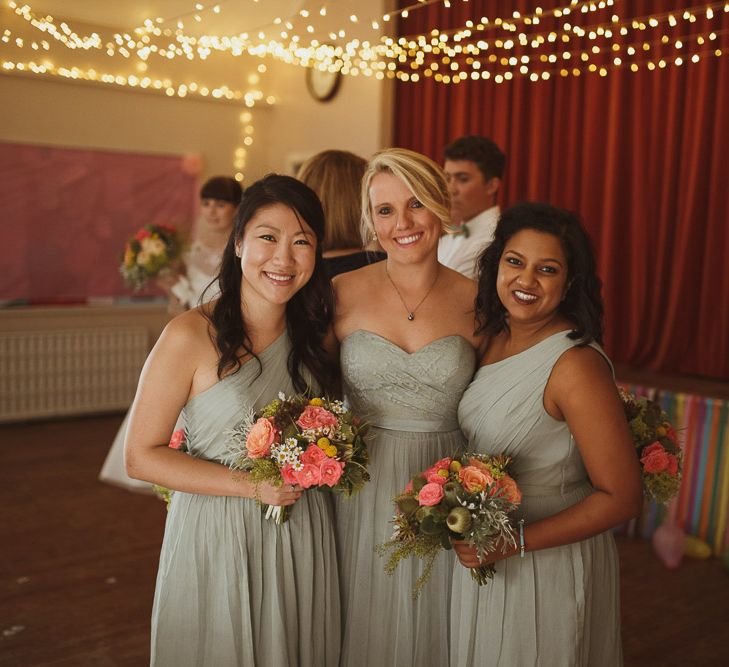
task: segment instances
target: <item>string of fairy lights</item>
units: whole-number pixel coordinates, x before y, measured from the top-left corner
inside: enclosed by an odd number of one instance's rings
[[[275,98],[262,92],[259,78],[267,69],[263,62],[248,77],[246,89],[228,85],[208,86],[196,80],[176,81],[169,77],[154,77],[147,68],[173,61],[204,61],[214,54],[267,58],[355,77],[361,76],[415,83],[427,79],[446,85],[486,79],[499,84],[521,77],[536,82],[556,77],[591,75],[607,76],[611,70],[650,71],[691,64],[729,53],[729,28],[721,16],[729,13],[729,1],[713,2],[641,16],[626,16],[622,11],[628,0],[567,0],[547,10],[537,6],[529,13],[512,12],[509,16],[473,16],[461,25],[445,28],[435,26],[422,33],[392,36],[396,20],[405,28],[410,14],[436,4],[447,10],[457,4],[465,5],[470,0],[418,0],[392,11],[367,16],[351,12],[352,2],[314,2],[290,15],[267,18],[265,23],[234,35],[205,32],[206,22],[232,11],[232,0],[204,3],[192,1],[178,15],[150,17],[131,31],[103,34],[74,29],[68,22],[35,12],[29,4],[8,0],[7,7],[40,34],[34,39],[16,35],[7,27],[0,37],[0,45],[35,54],[30,58],[2,57],[0,73],[46,76],[140,90],[178,98],[193,97],[246,106],[241,115],[241,144],[234,149],[235,177],[242,181],[248,150],[253,142],[252,109],[258,104],[275,104]],[[55,64],[50,57],[55,46],[74,51],[100,52],[111,64],[92,68]],[[126,74],[111,72],[126,62],[134,71]],[[261,6],[266,0],[242,0]]]
[[[13,0],[7,4],[33,27],[70,49],[102,50],[109,56],[146,62],[151,58],[205,60],[214,52],[275,58],[288,63],[340,72],[345,75],[415,82],[431,77],[439,83],[452,84],[471,79],[491,79],[498,83],[523,75],[537,81],[558,73],[565,76],[594,72],[604,75],[610,70],[625,67],[636,71],[653,63],[657,68],[697,61],[693,56],[724,55],[723,30],[709,30],[687,36],[679,35],[684,27],[701,19],[706,23],[729,11],[729,2],[715,2],[689,8],[624,19],[618,12],[616,0],[572,0],[548,10],[537,7],[533,12],[523,15],[516,11],[506,17],[475,17],[460,27],[394,38],[379,32],[383,25],[398,17],[406,19],[409,13],[437,3],[447,8],[462,0],[425,0],[363,21],[354,12],[345,19],[351,24],[370,22],[373,40],[348,39],[346,26],[321,36],[323,29],[316,26],[316,19],[328,16],[335,3],[300,10],[294,16],[276,16],[267,24],[237,35],[189,34],[186,23],[204,24],[206,16],[223,13],[228,0],[213,4],[193,3],[188,11],[176,16],[150,18],[130,32],[117,33],[105,40],[96,32],[81,36],[65,22],[57,23],[53,17],[36,15],[28,4],[20,5]],[[215,98],[250,100],[254,94],[223,87],[207,92]],[[168,94],[185,96],[205,89],[201,86],[189,83],[163,87]],[[134,75],[121,85],[139,86],[145,78]],[[679,53],[669,54],[661,47],[672,42]],[[589,23],[591,15],[610,12],[610,16]],[[38,73],[62,71],[36,65]],[[47,38],[34,48],[48,49]],[[660,37],[644,38],[662,30]]]

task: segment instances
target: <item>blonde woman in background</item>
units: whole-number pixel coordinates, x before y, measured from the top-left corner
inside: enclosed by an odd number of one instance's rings
[[[231,233],[234,216],[242,197],[242,186],[231,177],[217,176],[205,182],[200,191],[200,219],[196,227],[192,244],[183,254],[181,272],[168,274],[158,280],[158,284],[167,294],[170,300],[168,310],[171,315],[176,315],[216,298],[220,292],[217,283],[213,284],[219,268],[223,252]],[[152,493],[152,485],[147,482],[130,478],[127,474],[124,465],[124,443],[127,431],[128,414],[126,415],[110,448],[99,475],[101,481],[140,493]]]
[[[386,256],[370,238],[365,241],[364,248],[360,233],[361,211],[361,184],[367,165],[366,160],[348,151],[325,150],[308,159],[300,168],[297,177],[316,192],[320,199],[325,213],[325,237],[323,246],[325,265],[332,277],[344,272],[351,271],[384,259]]]
[[[337,535],[344,622],[341,664],[348,667],[358,665],[448,665],[449,656],[448,613],[454,560],[451,553],[438,558],[430,581],[417,600],[411,599],[413,585],[424,569],[421,560],[403,562],[393,577],[384,573],[384,561],[375,554],[375,546],[391,538],[392,498],[403,490],[412,475],[462,447],[465,443],[457,422],[457,405],[475,370],[478,341],[474,336],[474,305],[476,283],[437,262],[440,233],[450,224],[448,187],[441,169],[427,157],[404,149],[387,149],[374,155],[366,170],[362,186],[363,238],[377,237],[388,259],[336,277],[334,282],[337,300],[334,330],[341,347],[340,357],[345,395],[354,412],[371,425],[369,442],[371,482],[355,497],[337,502]]]

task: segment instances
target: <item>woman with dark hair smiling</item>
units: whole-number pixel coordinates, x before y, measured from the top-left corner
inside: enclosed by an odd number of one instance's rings
[[[225,464],[229,430],[282,392],[290,395],[296,391],[333,392],[337,385],[337,367],[323,344],[332,319],[333,292],[322,263],[323,211],[314,192],[291,177],[271,175],[250,186],[241,202],[218,276],[220,295],[217,300],[179,315],[167,326],[145,364],[132,410],[126,444],[126,462],[129,475],[173,489],[163,541],[152,618],[151,665],[338,665],[340,644],[338,582],[331,509],[326,494],[302,494],[299,486],[253,485],[245,472],[233,475]],[[279,526],[265,519],[256,501],[277,505],[296,505],[287,523]],[[180,411],[183,417],[188,454],[173,450],[167,444]]]
[[[475,549],[464,542],[455,545],[461,565],[456,564],[451,609],[451,665],[621,665],[618,556],[610,529],[641,512],[642,496],[640,470],[608,360],[601,348],[603,308],[593,252],[587,235],[573,214],[547,205],[522,203],[502,213],[493,242],[480,256],[477,307],[480,329],[489,338],[479,368],[459,407],[459,421],[472,451],[513,456],[512,470],[523,495],[514,535],[516,547],[490,554],[479,562]],[[488,563],[496,563],[496,577],[484,587],[477,587],[465,569]]]

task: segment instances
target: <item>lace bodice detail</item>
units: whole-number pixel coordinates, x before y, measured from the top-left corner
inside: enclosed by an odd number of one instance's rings
[[[460,336],[454,335],[436,339],[413,353],[408,353],[387,339],[366,330],[357,330],[344,339],[341,346],[341,362],[345,395],[353,411],[372,425],[386,429],[423,432],[432,431],[450,431],[458,428],[457,411],[459,401],[474,372],[476,362],[475,353],[470,343]]]

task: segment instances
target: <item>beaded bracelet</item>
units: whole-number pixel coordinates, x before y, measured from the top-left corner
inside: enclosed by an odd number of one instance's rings
[[[524,519],[520,519],[518,523],[519,529],[520,558],[524,558],[526,549],[525,545],[524,534]]]

